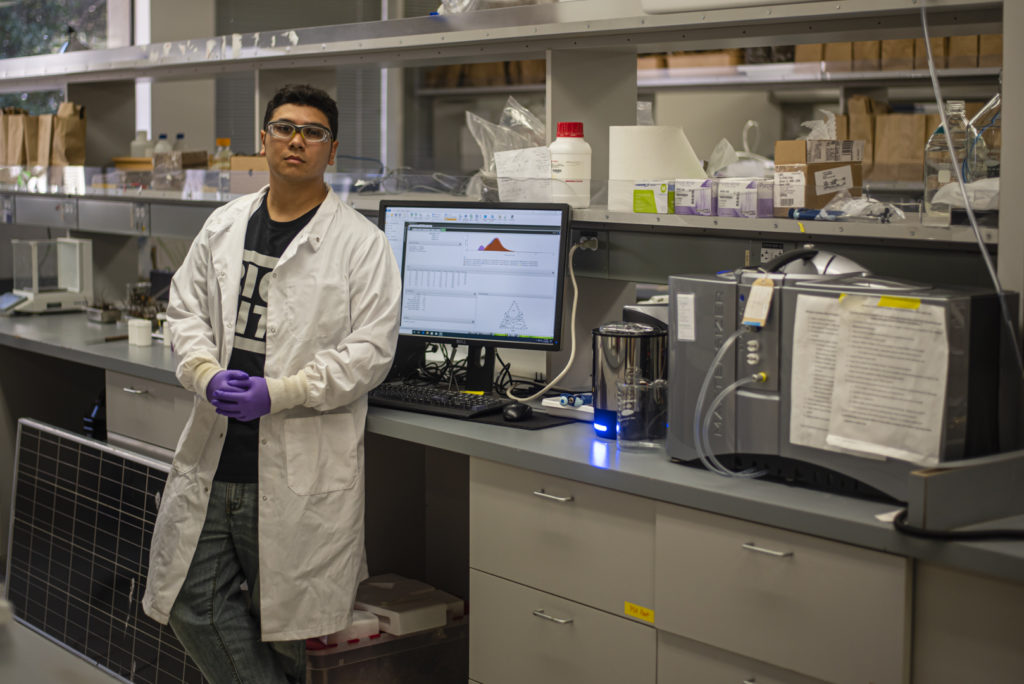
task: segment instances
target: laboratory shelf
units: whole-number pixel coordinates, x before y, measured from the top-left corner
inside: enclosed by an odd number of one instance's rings
[[[869,87],[905,86],[918,82],[923,84],[931,81],[928,69],[906,70],[837,71],[828,69],[825,62],[806,63],[776,63],[697,68],[644,69],[638,72],[638,89],[656,89],[722,86],[732,88],[748,86],[801,87],[819,87],[823,85]],[[976,85],[983,83],[997,84],[1001,67],[939,69],[936,73],[944,85]]]
[[[190,79],[249,69],[352,65],[392,66],[497,60],[527,56],[543,57],[546,50],[607,50],[670,51],[685,43],[686,49],[759,46],[769,44],[897,37],[920,32],[918,0],[837,0],[775,4],[768,6],[646,14],[640,0],[576,0],[456,14],[227,35],[109,49],[0,60],[0,93],[37,90],[75,83],[134,79],[141,76],[157,79]],[[1003,4],[989,0],[938,0],[930,3],[929,20],[935,33],[1000,33]]]

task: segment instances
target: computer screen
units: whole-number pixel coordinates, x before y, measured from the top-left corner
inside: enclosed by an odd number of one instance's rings
[[[493,348],[510,347],[556,351],[560,348],[563,286],[570,217],[569,205],[512,203],[381,201],[378,223],[390,242],[401,272],[403,285],[400,336],[469,346],[469,353],[488,355],[481,363],[493,368]]]

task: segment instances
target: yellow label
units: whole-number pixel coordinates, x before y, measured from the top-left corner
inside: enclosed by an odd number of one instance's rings
[[[485,393],[482,391],[464,390],[460,392],[466,394],[482,396]]]
[[[625,602],[625,607],[624,612],[626,616],[645,621],[654,625],[654,611],[650,609],[628,602]]]
[[[887,296],[881,296],[877,305],[883,307],[916,310],[920,307],[921,301],[917,298],[911,298]]]
[[[798,221],[798,226],[800,230],[801,233],[805,233],[806,231],[804,226],[803,223]]]

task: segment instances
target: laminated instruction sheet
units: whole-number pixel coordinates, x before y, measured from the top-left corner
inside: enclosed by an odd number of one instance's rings
[[[791,388],[790,441],[796,444],[868,457],[901,459],[925,465],[937,464],[940,455],[948,361],[948,343],[944,308],[912,298],[848,295],[838,298],[798,295],[793,335]]]

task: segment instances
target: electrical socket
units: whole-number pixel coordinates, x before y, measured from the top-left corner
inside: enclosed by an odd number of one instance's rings
[[[597,236],[583,236],[578,240],[579,249],[586,251],[596,251],[599,247],[599,242]]]

